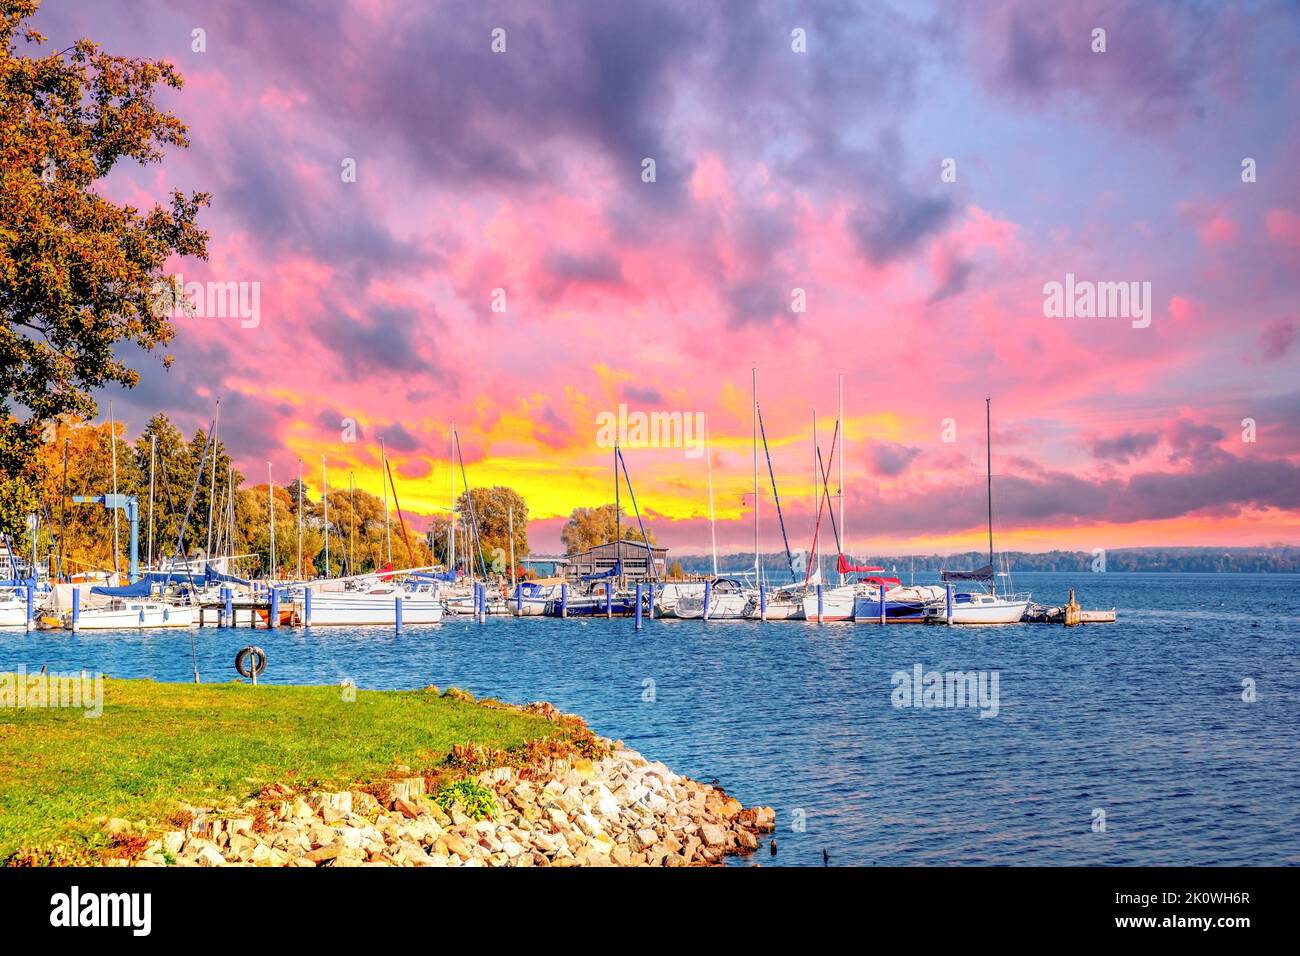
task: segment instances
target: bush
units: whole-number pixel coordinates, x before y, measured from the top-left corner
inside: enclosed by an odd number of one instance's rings
[[[445,812],[449,812],[455,802],[460,802],[466,815],[472,819],[479,820],[496,816],[498,809],[494,792],[472,780],[467,778],[439,788],[433,798],[436,805]]]

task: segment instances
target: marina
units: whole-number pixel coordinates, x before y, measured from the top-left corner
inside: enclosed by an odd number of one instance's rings
[[[1300,575],[1107,573],[1083,581],[1094,605],[1117,606],[1121,625],[1072,629],[1025,624],[936,630],[934,626],[766,625],[752,619],[713,624],[657,617],[637,632],[631,619],[491,616],[482,625],[463,615],[403,630],[379,626],[260,629],[207,627],[193,632],[203,687],[217,687],[235,676],[230,663],[239,648],[256,643],[269,657],[258,684],[407,689],[454,684],[480,696],[512,701],[550,700],[564,711],[581,712],[592,728],[703,782],[717,781],[743,802],[774,805],[780,822],[780,853],[762,866],[821,866],[825,848],[833,865],[1008,864],[1039,861],[1046,865],[1300,864],[1300,782],[1291,771],[1300,672],[1291,615]],[[190,638],[185,631],[34,632],[0,631],[0,655],[15,666],[191,683]],[[889,678],[921,662],[927,670],[999,672],[999,712],[996,720],[958,709],[894,709]],[[1054,606],[1064,605],[1080,574],[1025,572],[1017,580]],[[1260,682],[1257,703],[1241,702],[1243,677]],[[1091,832],[1091,813],[1106,808],[1110,833]],[[791,829],[796,810],[804,813],[805,829]]]

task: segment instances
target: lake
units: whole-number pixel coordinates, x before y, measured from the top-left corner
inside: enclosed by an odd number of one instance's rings
[[[396,635],[384,628],[248,630],[207,628],[193,633],[204,681],[231,680],[235,651],[252,642],[267,650],[267,683],[336,683],[350,677],[363,689],[452,686],[514,702],[546,699],[680,773],[721,785],[748,805],[771,804],[778,812],[777,856],[764,845],[756,859],[766,866],[831,864],[1250,865],[1300,864],[1300,575],[1254,575],[1024,573],[1014,583],[1043,603],[1060,603],[1074,584],[1086,608],[1119,608],[1119,623],[1071,628],[1041,624],[972,629],[903,625],[650,621],[637,633],[631,620],[489,619],[484,625],[454,618]],[[0,670],[19,665],[180,682],[192,679],[189,632],[14,632],[0,633]],[[897,706],[927,701],[900,680],[932,671],[974,673],[966,706]]]

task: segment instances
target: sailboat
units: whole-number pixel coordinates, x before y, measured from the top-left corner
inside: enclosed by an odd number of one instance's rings
[[[834,587],[817,586],[821,583],[820,565],[807,578],[802,601],[804,620],[814,623],[853,621],[854,617],[854,606],[859,586],[852,583],[844,583]],[[842,399],[830,448],[830,461],[823,465],[820,449],[815,442],[816,428],[814,417],[814,473],[815,485],[818,489],[818,518],[813,541],[813,552],[815,556],[823,505],[827,507],[839,557],[837,570],[843,582],[846,566],[842,549],[840,525],[836,520],[834,506],[830,501],[828,466],[834,462],[838,446],[842,438]],[[840,491],[841,519],[843,514],[843,478],[841,469],[841,486]],[[841,466],[844,454],[840,450]]]
[[[952,624],[1007,624],[1018,623],[1024,615],[1030,603],[1031,594],[997,595],[993,540],[991,477],[991,399],[986,398],[986,423],[989,561],[986,566],[972,571],[943,571],[940,578],[945,582],[974,582],[984,584],[987,590],[974,590],[955,592],[953,601]],[[927,622],[946,623],[947,615],[946,602],[925,608],[925,618]]]

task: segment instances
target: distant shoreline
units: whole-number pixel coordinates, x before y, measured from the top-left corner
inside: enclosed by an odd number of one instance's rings
[[[999,570],[1004,565],[1014,573],[1030,572],[1107,573],[1141,572],[1194,573],[1300,573],[1300,546],[1277,545],[1265,547],[1188,547],[1107,549],[1102,553],[1066,550],[1040,552],[1000,551],[997,555]],[[940,571],[976,568],[988,563],[987,551],[895,555],[865,554],[854,549],[852,555],[854,562],[882,566],[891,571],[936,575]],[[686,573],[709,573],[713,558],[707,554],[686,554],[670,552],[670,560],[681,564]],[[718,568],[753,568],[753,551],[718,554]],[[785,552],[762,553],[763,567],[775,574],[789,568]],[[834,563],[834,543],[826,553],[827,569]]]

